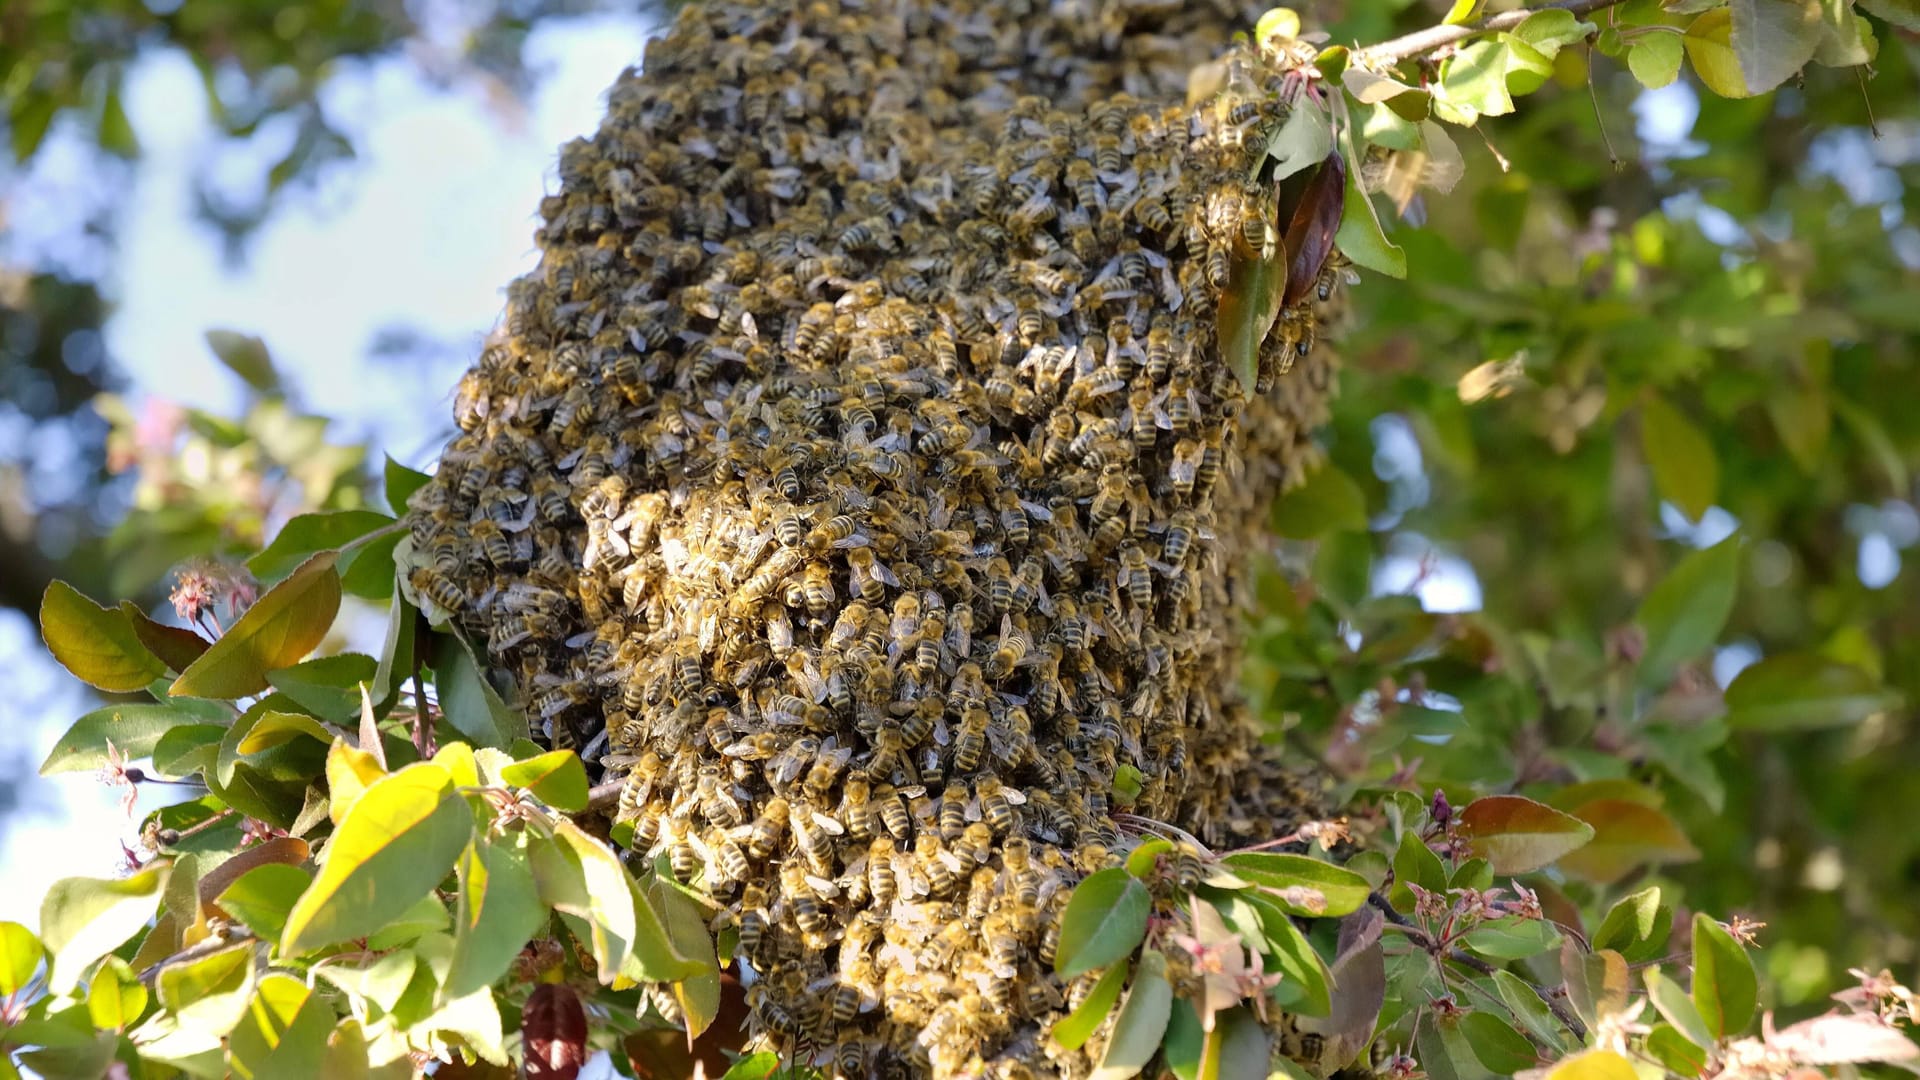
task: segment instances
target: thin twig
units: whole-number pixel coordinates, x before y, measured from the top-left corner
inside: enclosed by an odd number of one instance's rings
[[[1386,899],[1379,892],[1371,892],[1368,897],[1369,904],[1381,912],[1384,918],[1399,929],[1415,944],[1436,957],[1442,954],[1426,931],[1393,909]],[[1516,975],[1530,986],[1564,1026],[1578,1038],[1585,1038],[1586,1032],[1584,1024],[1567,1009],[1562,999],[1562,994]],[[1489,962],[1458,949],[1445,950],[1443,958],[1457,963],[1490,978],[1499,969]]]
[[[597,785],[590,789],[586,812],[591,813],[603,812],[617,804],[626,780],[622,778]]]
[[[1565,10],[1579,17],[1613,6],[1623,0],[1560,0],[1537,8],[1524,8],[1500,13],[1472,24],[1435,26],[1356,51],[1352,55],[1352,62],[1370,66],[1386,65],[1427,53],[1479,34],[1512,29],[1534,13],[1550,10]]]

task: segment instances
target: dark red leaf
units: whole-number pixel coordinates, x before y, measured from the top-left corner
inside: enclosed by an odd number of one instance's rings
[[[541,984],[530,996],[523,1010],[522,1029],[525,1046],[525,1075],[528,1080],[576,1080],[586,1058],[587,1023],[584,1010],[576,992],[564,984]]]
[[[1310,175],[1287,221],[1284,244],[1289,262],[1287,282],[1282,304],[1289,308],[1303,300],[1315,285],[1332,249],[1344,206],[1346,177],[1344,159],[1336,150],[1316,169],[1308,170]],[[1287,209],[1283,198],[1282,210]]]

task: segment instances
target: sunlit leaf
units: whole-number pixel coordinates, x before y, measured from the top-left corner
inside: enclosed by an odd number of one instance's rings
[[[1699,14],[1687,27],[1683,40],[1686,52],[1701,83],[1712,92],[1725,98],[1742,98],[1751,96],[1731,41],[1731,15],[1726,7],[1714,7]]]
[[[160,969],[156,981],[157,996],[162,1006],[175,1014],[183,1026],[224,1037],[238,1024],[246,1009],[254,982],[257,943],[248,941],[206,954],[183,958],[169,963]]]
[[[1287,119],[1268,141],[1267,150],[1270,178],[1277,182],[1324,161],[1334,149],[1332,121],[1325,108],[1311,98],[1303,97],[1288,115]]]
[[[51,993],[62,994],[72,991],[87,967],[142,929],[157,911],[168,874],[168,865],[160,862],[123,879],[68,878],[56,881],[42,900],[40,937],[51,960],[46,985]]]
[[[1653,395],[1642,406],[1642,447],[1660,493],[1680,508],[1691,520],[1699,521],[1713,504],[1718,492],[1719,466],[1712,444],[1696,426],[1663,398]],[[1670,42],[1676,66],[1681,47],[1675,34],[1654,34],[1643,45],[1636,45],[1634,56],[1654,42]]]
[[[350,724],[357,716],[360,700],[360,684],[371,681],[376,675],[376,660],[364,654],[348,652],[309,660],[267,673],[270,684],[317,717],[339,724]]]
[[[1566,983],[1567,999],[1576,1013],[1590,1029],[1625,1010],[1629,1000],[1629,969],[1624,957],[1614,950],[1587,951],[1570,938],[1561,945],[1561,971]]]
[[[1657,30],[1634,37],[1628,53],[1628,67],[1635,78],[1644,88],[1657,89],[1676,81],[1685,56],[1685,48],[1681,34]]]
[[[1363,906],[1370,888],[1365,879],[1353,871],[1305,856],[1270,852],[1243,852],[1226,856],[1222,861],[1238,875],[1267,890],[1266,896],[1293,915],[1316,917],[1343,916]]]
[[[720,1080],[765,1080],[777,1072],[781,1064],[779,1055],[770,1051],[762,1051],[739,1058],[722,1076]]]
[[[1638,1074],[1632,1062],[1614,1051],[1603,1049],[1594,1049],[1564,1059],[1547,1072],[1544,1080],[1638,1080]]]
[[[588,804],[589,786],[587,776],[578,755],[571,750],[554,750],[531,759],[501,768],[501,780],[510,785],[526,788],[550,806],[563,811],[576,812],[584,810]]]
[[[1371,202],[1361,187],[1358,168],[1347,171],[1347,183],[1342,214],[1335,240],[1336,248],[1355,264],[1395,278],[1405,278],[1407,271],[1405,251],[1387,240]]]
[[[1717,641],[1732,610],[1737,590],[1740,561],[1740,537],[1735,533],[1712,547],[1688,553],[1646,596],[1635,619],[1646,636],[1640,669],[1643,684],[1662,685],[1680,663],[1702,654]]]
[[[126,693],[140,690],[167,671],[166,664],[146,647],[124,611],[102,607],[63,581],[55,580],[45,589],[39,614],[42,637],[58,662],[75,676],[104,691]]]
[[[42,961],[44,950],[39,940],[30,929],[16,922],[0,921],[0,997],[12,996],[30,981]]]
[[[1591,826],[1578,819],[1521,796],[1501,795],[1477,799],[1459,812],[1461,832],[1471,840],[1474,854],[1488,859],[1498,874],[1526,873],[1544,867],[1588,842],[1595,832]]]
[[[226,700],[261,693],[269,688],[267,672],[297,663],[317,646],[330,628],[342,597],[332,552],[314,556],[255,602],[238,621],[172,684],[173,694]]]
[[[320,946],[369,935],[400,915],[441,882],[470,838],[474,819],[465,801],[454,794],[452,781],[444,768],[430,763],[417,763],[372,783],[352,806],[327,847],[321,873],[289,915],[279,951],[289,956]]]
[[[1080,1006],[1054,1024],[1050,1034],[1054,1042],[1068,1050],[1078,1050],[1110,1013],[1126,980],[1129,969],[1128,964],[1115,964],[1103,973]]]
[[[1075,889],[1061,917],[1061,933],[1055,961],[1056,972],[1064,979],[1113,964],[1131,954],[1144,937],[1152,899],[1145,885],[1121,868],[1112,867],[1087,876]]]
[[[706,968],[702,973],[672,983],[675,998],[681,1007],[683,1024],[690,1039],[698,1039],[717,1018],[722,1004],[722,985],[714,941],[709,931],[707,915],[691,893],[668,878],[652,875],[647,880],[635,907],[645,905],[657,915],[675,956],[690,958]]]
[[[1743,669],[1726,690],[1727,724],[1736,729],[1767,731],[1809,730],[1853,725],[1876,713],[1899,707],[1901,695],[1860,669],[1811,654],[1793,653],[1765,658]]]
[[[95,1027],[107,1030],[121,1030],[138,1020],[148,1001],[147,988],[138,980],[125,962],[110,955],[95,969],[88,988],[86,1001],[89,1014]]]
[[[1513,112],[1513,105],[1506,79],[1511,53],[1507,43],[1496,40],[1479,40],[1465,45],[1441,64],[1438,96],[1476,116],[1499,116]]]
[[[1700,1076],[1707,1062],[1707,1051],[1691,1042],[1669,1023],[1654,1024],[1645,1039],[1645,1049],[1650,1056],[1670,1072],[1683,1077]]]
[[[1868,12],[1903,30],[1920,32],[1920,0],[1857,0],[1859,6]]]
[[[267,864],[253,867],[216,895],[216,902],[220,908],[264,940],[277,940],[284,931],[286,920],[294,905],[311,883],[313,875],[298,866],[282,864]]]
[[[1570,11],[1564,9],[1548,8],[1533,12],[1511,31],[1512,37],[1526,43],[1549,59],[1554,58],[1562,47],[1583,41],[1597,31],[1595,24],[1580,20]]]
[[[1751,959],[1744,948],[1725,927],[1704,913],[1696,913],[1693,920],[1692,943],[1693,957],[1692,1000],[1708,1032],[1717,1039],[1738,1035],[1752,1018],[1757,1002],[1757,981]]]
[[[251,1007],[229,1037],[229,1055],[234,1075],[243,1078],[266,1078],[321,1075],[328,1037],[336,1022],[332,1006],[300,979],[274,971],[259,979]]]

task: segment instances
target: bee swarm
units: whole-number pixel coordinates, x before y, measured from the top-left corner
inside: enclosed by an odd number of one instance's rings
[[[411,593],[484,639],[548,738],[627,778],[617,813],[644,852],[714,898],[738,933],[756,1033],[843,1075],[1087,1075],[1103,1042],[1064,1052],[1045,1033],[1093,984],[1052,974],[1060,910],[1081,875],[1115,862],[1141,832],[1115,824],[1114,784],[1139,790],[1127,812],[1177,825],[1212,845],[1268,839],[1312,813],[1316,792],[1266,751],[1236,689],[1249,568],[1271,497],[1308,466],[1333,364],[1314,344],[1312,299],[1283,315],[1261,349],[1273,391],[1249,398],[1216,349],[1215,314],[1233,247],[1278,229],[1270,188],[1248,178],[1289,86],[1244,49],[1226,54],[1246,101],[1186,107],[1185,77],[1257,14],[1230,3],[1093,0],[972,6],[919,0],[691,4],[611,91],[602,129],[561,149],[559,191],[542,202],[541,267],[510,287],[505,323],[457,390],[458,436],[413,504]]]

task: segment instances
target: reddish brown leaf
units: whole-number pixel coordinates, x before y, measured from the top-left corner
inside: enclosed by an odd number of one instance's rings
[[[1613,883],[1638,867],[1649,864],[1691,861],[1700,854],[1673,820],[1660,809],[1622,798],[1599,798],[1575,807],[1570,813],[1594,827],[1593,841],[1561,857],[1560,866],[1570,873],[1603,884]]]
[[[587,1023],[585,1013],[576,991],[566,985],[549,983],[538,986],[529,998],[523,1011],[522,1029],[525,1046],[525,1075],[528,1080],[576,1080],[586,1058]]]
[[[1346,175],[1344,160],[1337,151],[1328,156],[1307,182],[1285,228],[1284,244],[1289,262],[1282,307],[1291,307],[1305,299],[1315,285],[1332,250],[1344,207]]]

